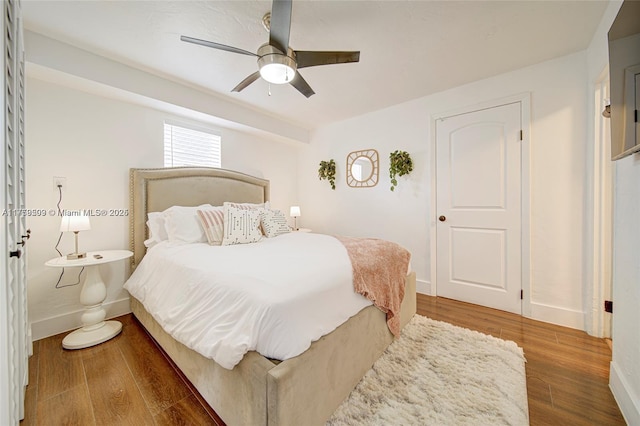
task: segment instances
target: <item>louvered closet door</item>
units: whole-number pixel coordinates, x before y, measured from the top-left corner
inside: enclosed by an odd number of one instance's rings
[[[4,81],[3,102],[4,109],[3,120],[4,143],[3,162],[4,169],[3,196],[3,228],[4,244],[1,263],[3,276],[2,312],[2,356],[6,362],[1,368],[6,368],[2,375],[2,386],[7,395],[0,395],[2,401],[0,424],[17,424],[19,420],[24,417],[24,394],[28,376],[27,365],[30,348],[30,342],[27,337],[26,262],[26,247],[23,243],[26,235],[25,193],[24,124],[24,56],[19,0],[5,0],[3,4],[4,19],[2,25],[4,51],[3,58]]]

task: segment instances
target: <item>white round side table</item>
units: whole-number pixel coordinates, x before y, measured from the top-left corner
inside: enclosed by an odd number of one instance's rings
[[[62,268],[79,267],[86,267],[86,272],[79,300],[85,309],[81,317],[83,327],[68,334],[63,340],[63,348],[68,349],[80,349],[96,345],[115,337],[122,330],[122,324],[118,321],[105,321],[106,313],[102,305],[106,297],[106,287],[99,270],[99,265],[110,263],[131,257],[133,253],[127,250],[103,250],[105,251],[88,252],[85,258],[69,260],[65,256],[52,259],[46,262],[46,266]]]

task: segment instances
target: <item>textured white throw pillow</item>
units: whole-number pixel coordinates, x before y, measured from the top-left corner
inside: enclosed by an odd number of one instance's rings
[[[207,239],[210,245],[221,245],[223,240],[224,226],[224,207],[214,207],[211,209],[198,209],[197,211],[198,217],[207,237]]]
[[[242,209],[231,206],[229,203],[224,203],[224,229],[222,245],[228,245],[252,243],[260,241],[262,237],[262,233],[260,229],[260,212],[256,209]]]
[[[264,203],[242,203],[228,202],[224,202],[223,205],[227,205],[240,209],[270,209],[270,203],[271,202],[267,201]]]
[[[280,210],[272,210],[262,209],[260,212],[261,225],[263,233],[266,237],[271,238],[287,233],[291,231],[288,225],[286,217]]]
[[[197,209],[213,208],[208,204],[205,204],[195,207],[173,206],[164,211],[165,225],[169,242],[181,244],[184,243],[192,243],[207,242],[207,238],[204,229],[201,225],[197,213]]]

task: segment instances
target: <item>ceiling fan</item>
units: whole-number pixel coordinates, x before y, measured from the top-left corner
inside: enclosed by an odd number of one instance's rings
[[[308,98],[315,93],[298,71],[297,69],[314,66],[355,62],[359,61],[360,51],[341,52],[337,51],[300,51],[291,49],[289,45],[292,4],[292,0],[273,0],[272,11],[262,19],[269,31],[269,41],[258,48],[257,54],[231,46],[181,35],[181,40],[187,42],[239,54],[257,57],[257,61],[259,70],[245,78],[231,91],[239,92],[261,77],[268,82],[274,84],[290,84]]]

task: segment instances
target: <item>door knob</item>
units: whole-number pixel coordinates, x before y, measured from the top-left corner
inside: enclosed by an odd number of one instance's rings
[[[443,222],[446,221],[446,217],[444,215],[440,215],[442,216],[439,216],[439,221]]]

